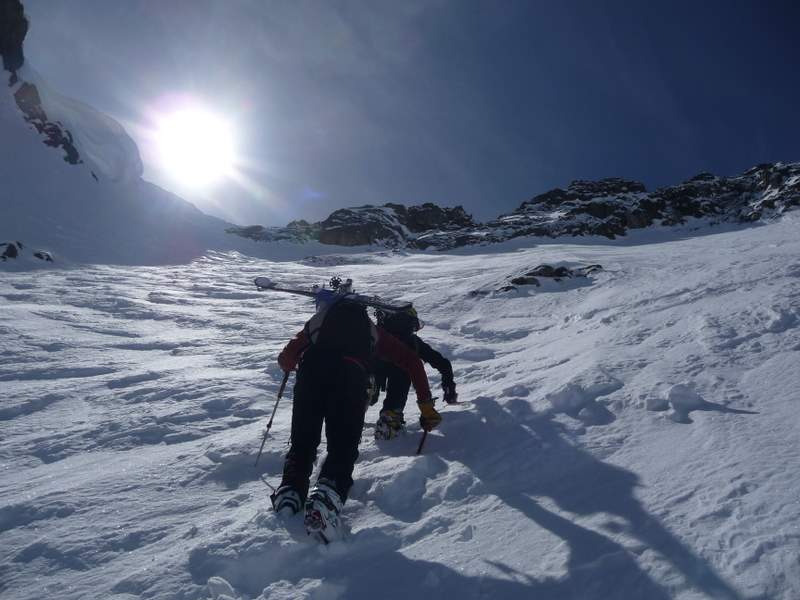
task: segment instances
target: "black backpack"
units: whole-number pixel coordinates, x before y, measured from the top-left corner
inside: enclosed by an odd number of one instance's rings
[[[362,360],[366,362],[372,357],[374,349],[373,325],[364,306],[355,302],[340,300],[326,310],[321,324],[316,331],[309,331],[309,336],[315,348]]]

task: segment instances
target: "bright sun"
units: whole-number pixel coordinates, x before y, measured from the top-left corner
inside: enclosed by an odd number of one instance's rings
[[[235,160],[234,139],[231,126],[223,119],[210,112],[200,109],[187,109],[176,111],[162,118],[159,123],[156,134],[156,141],[160,156],[162,167],[179,183],[188,187],[198,188],[205,187],[233,174]]]

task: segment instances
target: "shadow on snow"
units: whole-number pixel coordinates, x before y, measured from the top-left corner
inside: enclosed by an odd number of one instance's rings
[[[448,436],[436,436],[436,459],[463,463],[483,483],[483,493],[491,494],[567,544],[569,551],[564,576],[537,578],[487,556],[483,561],[497,575],[467,574],[436,562],[409,558],[402,553],[404,540],[396,536],[392,527],[368,528],[355,533],[352,542],[323,548],[303,543],[279,549],[263,544],[224,558],[208,548],[191,558],[189,567],[196,583],[204,583],[209,576],[220,575],[255,597],[276,581],[300,594],[302,587],[315,579],[323,580],[319,589],[309,590],[314,597],[403,599],[411,597],[472,599],[491,598],[554,600],[623,600],[634,598],[669,600],[674,595],[639,565],[636,554],[648,549],[658,553],[687,584],[708,597],[721,600],[742,600],[742,596],[708,564],[646,511],[633,494],[640,481],[635,473],[603,462],[568,441],[560,425],[550,413],[534,413],[526,400],[511,400],[503,407],[490,398],[477,398],[470,409],[447,414]],[[612,524],[614,533],[623,533],[642,544],[635,552],[610,537],[549,510],[533,498],[548,498],[558,509],[578,516],[609,515],[624,522]],[[538,561],[540,554],[532,554],[531,561]],[[462,440],[473,440],[473,445],[465,445]]]

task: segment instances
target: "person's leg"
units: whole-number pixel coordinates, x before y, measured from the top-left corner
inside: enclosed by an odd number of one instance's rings
[[[405,371],[393,365],[388,368],[388,374],[386,388],[386,395],[383,404],[383,410],[391,410],[403,413],[410,388],[410,378]]]
[[[297,381],[294,389],[290,448],[285,461],[281,486],[288,485],[298,492],[302,502],[307,497],[310,477],[320,441],[324,410],[324,401],[321,395],[322,391],[318,375],[320,370],[312,361],[301,366],[297,376]]]
[[[391,366],[387,363],[380,360],[375,360],[373,365],[372,372],[374,382],[373,395],[369,400],[369,405],[371,406],[377,403],[380,396],[380,392],[386,390],[387,378],[387,370]]]
[[[325,423],[327,443],[327,455],[319,476],[320,481],[327,480],[332,482],[343,504],[353,483],[352,474],[358,455],[358,450],[364,423],[364,417],[367,405],[366,373],[361,367],[346,360],[342,360],[337,379],[338,385],[334,386],[325,394],[326,400]]]

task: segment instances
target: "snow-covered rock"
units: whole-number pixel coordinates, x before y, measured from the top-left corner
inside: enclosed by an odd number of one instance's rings
[[[27,64],[19,70],[20,84],[15,88],[14,97],[27,122],[33,125],[42,136],[45,145],[62,148],[65,162],[73,164],[83,163],[87,166],[94,178],[117,183],[130,183],[139,180],[143,172],[143,166],[137,145],[117,121],[85,104],[62,95],[52,89],[34,69]]]
[[[0,262],[4,263],[8,266],[15,266],[23,268],[34,266],[38,263],[53,263],[54,259],[53,255],[46,251],[27,248],[21,241],[14,241],[12,242],[0,242]]]
[[[11,259],[16,259],[23,248],[24,247],[22,243],[18,241],[10,242],[0,243],[0,248],[3,252],[0,254],[0,258],[4,261]]]
[[[738,223],[772,219],[800,206],[800,163],[759,165],[736,177],[720,177],[703,173],[681,184],[647,192],[643,184],[618,178],[573,182],[565,189],[558,188],[539,195],[523,203],[513,212],[475,228],[468,228],[455,232],[427,232],[410,241],[412,246],[422,248],[448,249],[466,245],[496,243],[523,236],[546,237],[597,235],[612,238],[625,235],[632,230],[658,225],[684,225],[693,220],[700,220],[697,227],[723,223]]]
[[[405,246],[414,239],[416,234],[432,230],[432,229],[450,231],[475,225],[472,219],[460,206],[449,208],[443,208],[431,203],[407,207],[397,204],[387,204],[381,207],[367,206],[337,210],[320,223],[319,241],[323,243],[337,245],[352,246],[376,244],[390,247]]]
[[[227,233],[236,235],[259,242],[278,242],[285,241],[297,244],[300,244],[319,239],[319,233],[320,227],[318,223],[311,224],[302,219],[290,222],[286,227],[265,227],[260,225],[248,226],[233,226],[226,229]]]
[[[509,281],[510,285],[503,289],[514,289],[514,286],[528,285],[541,286],[543,280],[552,280],[555,282],[560,282],[566,279],[580,278],[584,278],[593,273],[602,272],[602,266],[598,264],[572,267],[564,265],[555,266],[547,264],[543,264],[537,266],[522,273],[512,276]]]

